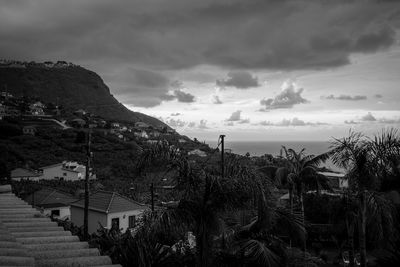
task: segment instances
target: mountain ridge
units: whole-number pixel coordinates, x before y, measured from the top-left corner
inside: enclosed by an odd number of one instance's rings
[[[161,127],[170,126],[155,118],[145,114],[129,110],[112,95],[109,88],[98,74],[92,71],[76,65],[62,61],[55,63],[40,63],[6,62],[2,61],[0,64],[0,90],[8,92],[16,96],[28,96],[33,97],[38,96],[44,101],[62,105],[66,108],[73,110],[82,109],[110,120],[136,122],[141,121],[156,127]]]

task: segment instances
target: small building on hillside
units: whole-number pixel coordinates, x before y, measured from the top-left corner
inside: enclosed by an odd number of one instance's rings
[[[54,179],[58,180],[73,181],[84,180],[86,176],[86,166],[76,163],[78,162],[67,161],[63,161],[63,162],[47,166],[42,167],[42,175],[40,179],[50,180]],[[91,173],[90,179],[96,179],[96,175]]]
[[[343,173],[327,172],[318,172],[318,173],[327,177],[329,181],[330,186],[334,189],[339,190],[337,189],[342,190],[348,188],[348,180]]]
[[[82,109],[79,109],[75,111],[72,113],[78,116],[82,116],[86,115],[86,111]]]
[[[0,120],[2,120],[6,115],[6,108],[1,102],[0,104]]]
[[[196,155],[200,157],[206,157],[207,155],[207,153],[199,149],[195,149],[193,150],[188,152],[188,155]]]
[[[133,228],[137,219],[148,207],[133,200],[114,192],[104,191],[97,191],[89,196],[89,204],[88,227],[89,233],[95,232],[99,227],[101,225],[106,228],[110,229],[114,225],[119,228],[123,232],[130,228]],[[84,199],[71,203],[71,221],[78,226],[82,226],[84,217]]]
[[[31,170],[24,168],[17,168],[13,170],[12,169],[10,178],[14,181],[29,180],[34,181],[39,181],[42,174],[42,173],[37,171]]]
[[[23,134],[26,135],[30,135],[34,136],[36,134],[37,130],[37,128],[36,127],[32,125],[27,125],[29,126],[24,126],[22,130],[23,130]]]
[[[149,128],[149,125],[147,123],[141,122],[136,122],[135,125],[136,128],[145,129]]]
[[[138,131],[140,132],[136,132],[134,133],[135,137],[148,139],[149,137],[147,133],[145,132],[147,131]]]
[[[64,220],[66,219],[70,219],[71,212],[70,211],[70,203],[77,201],[79,199],[72,195],[55,189],[48,188],[44,188],[29,195],[23,199],[31,205],[41,208],[44,215]]]

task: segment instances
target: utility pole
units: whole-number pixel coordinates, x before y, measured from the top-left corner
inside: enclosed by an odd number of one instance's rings
[[[224,177],[224,141],[225,135],[220,135],[221,143],[221,175],[223,179]]]
[[[87,146],[87,152],[86,150],[87,158],[86,164],[85,181],[85,192],[84,221],[84,239],[88,241],[88,220],[89,200],[89,184],[90,168],[91,152],[90,148],[91,142],[91,128],[88,129]]]
[[[150,184],[151,196],[151,210],[154,211],[154,183],[152,183]]]

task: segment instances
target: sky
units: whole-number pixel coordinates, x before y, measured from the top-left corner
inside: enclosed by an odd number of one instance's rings
[[[400,126],[400,1],[392,0],[206,0],[199,1],[185,0],[71,0],[67,1],[49,0],[2,0],[0,4],[0,58],[27,61],[52,61],[63,60],[77,64],[96,72],[101,76],[113,95],[129,109],[151,115],[165,122],[182,134],[201,140],[213,140],[223,133],[231,140],[252,141],[302,140],[323,141],[347,135],[350,129],[371,135],[385,128]]]

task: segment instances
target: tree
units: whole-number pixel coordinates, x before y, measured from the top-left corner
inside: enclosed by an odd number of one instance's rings
[[[382,170],[386,171],[387,168],[381,166],[387,166],[387,159],[380,148],[385,147],[390,147],[394,144],[399,144],[397,135],[382,133],[382,138],[369,139],[360,133],[350,132],[349,136],[342,139],[336,139],[332,142],[333,154],[333,162],[340,167],[346,169],[346,176],[349,181],[349,189],[348,196],[356,201],[357,205],[357,214],[353,223],[357,223],[358,229],[361,266],[366,266],[366,250],[367,238],[366,229],[368,225],[371,233],[376,242],[383,243],[381,242],[390,243],[395,235],[394,230],[394,218],[392,205],[381,196],[378,191],[383,178],[382,174]],[[399,151],[397,147],[394,151]]]

